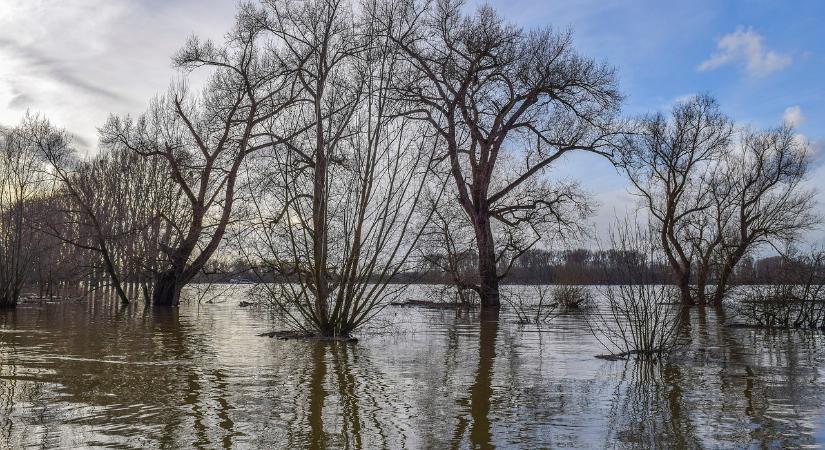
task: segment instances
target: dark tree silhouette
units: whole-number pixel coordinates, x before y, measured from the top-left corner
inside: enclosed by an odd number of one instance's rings
[[[185,216],[180,218],[160,217],[176,232],[169,242],[159,246],[166,259],[155,275],[152,302],[160,306],[178,305],[181,289],[199,273],[219,247],[232,217],[239,171],[245,158],[254,151],[277,144],[268,138],[260,139],[259,125],[286,110],[292,103],[293,90],[283,75],[284,69],[276,59],[261,57],[260,38],[263,29],[256,19],[256,10],[249,5],[241,7],[235,27],[227,36],[226,45],[222,47],[192,38],[174,59],[177,66],[184,69],[209,68],[212,73],[201,96],[193,98],[184,85],[173,87],[168,94],[153,102],[148,112],[136,120],[112,117],[101,130],[103,142],[112,146],[127,149],[147,158],[159,158],[165,161],[169,175],[182,193],[187,205]]]
[[[637,132],[628,136],[621,150],[619,165],[627,175],[650,216],[680,292],[681,302],[686,305],[709,303],[707,292],[709,284],[715,283],[712,301],[721,304],[738,261],[761,244],[794,241],[801,232],[814,226],[818,219],[812,212],[812,194],[801,189],[807,168],[807,145],[798,141],[790,128],[756,132],[736,129],[732,121],[722,114],[715,100],[708,96],[699,96],[675,105],[669,118],[659,114],[641,120]]]
[[[608,155],[608,138],[613,135],[613,119],[620,101],[613,69],[575,53],[570,34],[546,29],[525,31],[503,22],[491,7],[485,6],[469,17],[462,12],[464,2],[444,0],[422,4],[410,2],[403,34],[393,37],[405,52],[413,69],[399,94],[410,102],[413,115],[429,124],[445,144],[443,156],[454,185],[454,193],[472,227],[478,255],[478,283],[475,287],[485,308],[498,308],[500,304],[498,285],[513,261],[547,232],[541,226],[548,223],[564,231],[574,231],[585,209],[580,192],[568,185],[556,186],[541,176],[568,152],[579,150]],[[510,247],[497,252],[498,239],[513,243]],[[510,233],[520,234],[519,239],[510,239]]]

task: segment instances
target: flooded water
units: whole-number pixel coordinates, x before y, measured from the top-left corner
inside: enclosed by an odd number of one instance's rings
[[[361,335],[358,343],[285,341],[256,335],[284,327],[265,308],[240,308],[237,303],[246,297],[241,286],[216,303],[183,305],[177,313],[158,314],[136,305],[124,309],[111,302],[28,304],[0,314],[0,448],[353,448],[744,448],[818,447],[825,442],[825,342],[821,333],[775,332],[721,327],[714,312],[693,311],[684,332],[694,343],[665,364],[597,360],[594,355],[604,353],[581,315],[560,316],[542,328],[519,324],[504,310],[498,320],[482,320],[473,313],[390,306],[382,313],[382,327]]]

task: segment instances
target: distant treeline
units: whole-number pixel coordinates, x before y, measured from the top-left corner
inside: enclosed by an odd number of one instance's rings
[[[506,281],[509,284],[617,284],[629,282],[626,275],[630,270],[638,275],[635,279],[646,280],[650,283],[673,283],[673,276],[669,267],[663,262],[647,264],[643,255],[615,250],[596,250],[580,249],[553,251],[536,249],[526,252],[514,265]],[[732,280],[733,284],[770,284],[785,283],[793,279],[793,274],[801,269],[798,265],[803,264],[782,256],[771,256],[761,258],[745,257],[739,264]],[[418,271],[406,273],[403,278],[408,282],[439,283],[450,283],[449,276],[435,267]],[[465,269],[469,275],[474,267],[469,264]]]
[[[565,250],[551,250],[533,249],[520,256],[506,280],[506,284],[553,284],[596,285],[619,284],[628,282],[626,274],[635,273],[634,280],[642,280],[654,284],[669,284],[673,282],[670,268],[663,262],[647,263],[644,255],[632,251],[579,249]],[[740,263],[733,279],[733,284],[771,284],[786,283],[793,278],[793,274],[800,271],[799,262],[783,256],[770,256],[756,259],[748,256]],[[195,282],[291,282],[294,278],[284,274],[289,270],[264,271],[251,266],[242,258],[229,262],[215,262],[203,273],[196,278]],[[432,253],[423,257],[415,267],[398,275],[396,282],[405,283],[448,284],[452,282],[449,274],[444,272],[434,260],[441,257]],[[460,269],[463,275],[471,279],[475,266],[474,255],[467,254],[464,259]]]

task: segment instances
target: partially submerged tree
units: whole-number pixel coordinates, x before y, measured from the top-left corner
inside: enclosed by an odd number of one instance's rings
[[[554,186],[541,176],[564,155],[578,150],[607,155],[609,138],[613,133],[612,123],[620,101],[613,69],[575,53],[570,35],[547,29],[525,31],[503,22],[490,6],[481,7],[473,16],[464,15],[462,1],[443,0],[410,4],[403,34],[392,37],[404,51],[413,69],[398,94],[411,102],[413,116],[427,123],[443,142],[443,158],[448,165],[456,198],[472,227],[478,255],[478,283],[475,287],[485,308],[499,308],[499,282],[512,262],[544,234],[542,226],[548,222],[559,225],[566,231],[575,231],[576,211],[581,211],[581,195],[567,186]],[[521,240],[515,249],[507,249],[514,236]],[[503,239],[507,244],[497,247]]]
[[[108,283],[122,303],[130,303],[125,283],[138,283],[146,300],[151,294],[151,279],[161,258],[159,246],[168,244],[174,230],[169,224],[180,222],[182,195],[170,178],[163,161],[158,158],[147,158],[122,148],[105,149],[89,161],[78,160],[69,144],[64,131],[56,131],[63,138],[41,143],[37,146],[50,166],[50,172],[58,183],[52,216],[39,225],[42,231],[95,256],[86,270],[93,273],[100,270],[107,275]],[[170,221],[163,221],[160,217],[177,218]],[[52,126],[46,122],[41,125],[46,129]]]
[[[161,306],[178,305],[182,288],[198,274],[218,248],[231,221],[239,174],[244,159],[253,151],[278,144],[268,139],[263,141],[258,133],[260,124],[282,113],[292,102],[292,90],[277,59],[262,55],[261,28],[254,7],[247,5],[241,7],[234,29],[227,36],[226,45],[221,47],[192,38],[174,59],[177,66],[184,69],[209,68],[212,72],[200,97],[191,95],[183,85],[171,89],[169,93],[153,102],[148,112],[137,119],[111,117],[100,133],[105,144],[128,150],[147,158],[158,158],[165,162],[167,172],[185,198],[186,212],[183,217],[160,217],[174,232],[167,242],[158,243],[164,257],[154,276],[153,304]]]
[[[677,104],[668,117],[661,113],[642,119],[637,133],[630,135],[624,143],[621,154],[620,165],[633,185],[658,233],[660,243],[674,276],[683,304],[695,304],[691,288],[697,255],[686,235],[691,226],[699,223],[700,233],[715,225],[719,220],[709,221],[705,214],[713,205],[713,174],[716,164],[729,148],[733,133],[733,123],[720,112],[715,100],[707,96],[699,96]],[[696,235],[697,239],[706,239],[700,235]]]
[[[814,193],[803,188],[802,183],[806,177],[809,151],[807,143],[801,141],[790,127],[786,126],[775,130],[757,131],[744,130],[740,147],[727,154],[716,180],[716,186],[722,186],[721,195],[716,196],[714,205],[716,217],[722,220],[723,227],[719,229],[719,245],[714,257],[716,267],[715,288],[712,299],[715,304],[721,304],[727,292],[730,280],[738,263],[748,254],[764,244],[770,244],[779,249],[797,241],[802,232],[812,229],[822,219],[814,212],[816,205]],[[704,286],[700,286],[700,295],[704,295]]]
[[[722,302],[737,264],[742,258],[762,244],[791,241],[818,222],[813,212],[813,196],[801,188],[807,169],[807,145],[799,141],[790,128],[755,132],[735,129],[734,124],[720,112],[715,100],[707,96],[698,96],[676,105],[669,118],[659,114],[643,119],[638,130],[624,141],[619,165],[628,176],[652,221],[680,292],[681,302],[686,305]],[[712,284],[715,288],[710,296],[707,291]]]
[[[296,282],[265,286],[271,299],[302,331],[325,336],[347,336],[377,313],[397,289],[388,284],[403,269],[432,210],[421,212],[419,208],[430,170],[435,141],[417,123],[404,117],[401,106],[391,95],[398,83],[398,72],[403,62],[396,46],[386,35],[395,31],[380,28],[385,23],[376,19],[394,14],[391,4],[367,4],[356,14],[348,2],[323,0],[306,2],[268,1],[264,19],[268,30],[283,44],[283,65],[293,68],[300,91],[298,105],[288,117],[276,118],[268,124],[271,135],[287,129],[291,136],[279,147],[274,139],[270,152],[257,157],[252,194],[257,222],[247,243],[252,251],[251,256],[267,271],[274,271]]]

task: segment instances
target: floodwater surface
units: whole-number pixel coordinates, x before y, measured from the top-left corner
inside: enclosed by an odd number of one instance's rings
[[[505,309],[498,318],[481,318],[473,312],[390,306],[381,313],[378,326],[359,335],[359,342],[282,341],[257,335],[285,327],[267,308],[237,306],[246,296],[243,286],[234,286],[214,304],[185,304],[173,312],[157,313],[138,305],[122,307],[110,301],[26,303],[12,311],[0,312],[0,448],[351,448],[355,449],[546,448],[754,448],[818,447],[825,442],[825,342],[821,333],[770,331],[721,327],[716,312],[693,310],[681,333],[693,343],[665,362],[606,361],[593,356],[604,353],[581,314],[563,315],[542,326],[519,324]]]

